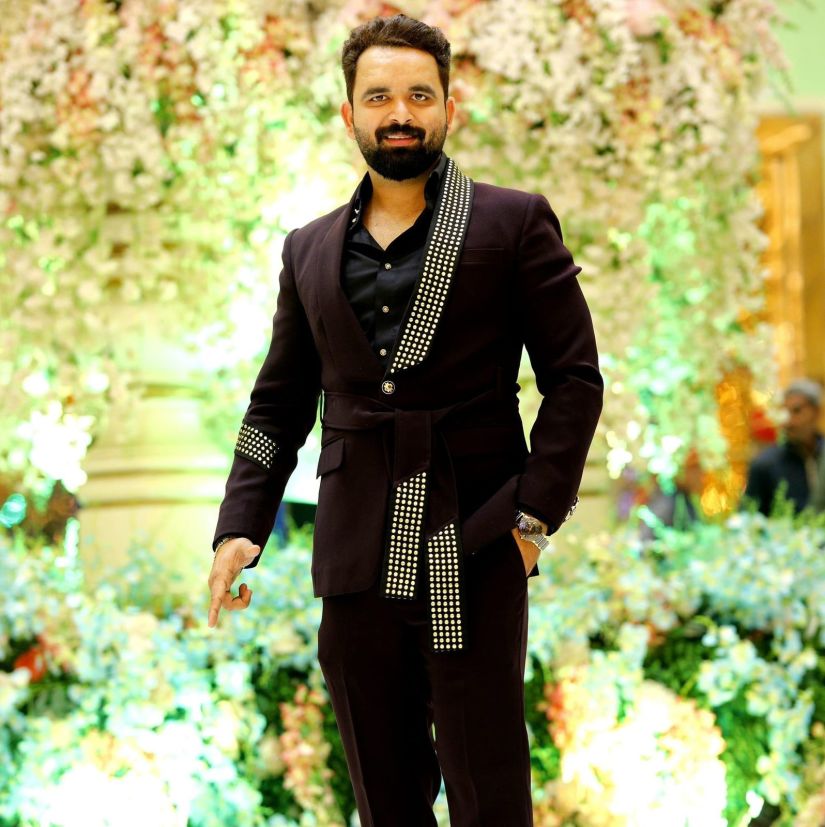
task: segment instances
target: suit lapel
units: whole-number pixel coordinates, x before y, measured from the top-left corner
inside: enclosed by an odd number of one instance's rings
[[[421,363],[428,355],[454,279],[469,222],[473,190],[472,181],[462,174],[452,159],[448,160],[425,247],[422,268],[405,311],[398,336],[386,372],[370,344],[341,285],[342,256],[355,195],[334,220],[316,248],[315,264],[319,288],[318,301],[326,335],[336,359],[341,365],[347,365],[355,378],[366,381],[385,378]]]
[[[317,246],[315,265],[319,282],[318,303],[324,323],[324,329],[332,351],[340,365],[346,364],[356,378],[364,380],[380,379],[384,372],[383,366],[374,352],[341,284],[342,258],[350,216],[355,198],[354,193],[352,199],[336,218]]]
[[[452,160],[448,158],[424,253],[422,269],[416,282],[412,297],[407,307],[389,363],[385,378],[423,362],[428,355],[452,285],[463,246],[472,206],[473,182],[462,173]],[[384,382],[391,387],[392,382]]]

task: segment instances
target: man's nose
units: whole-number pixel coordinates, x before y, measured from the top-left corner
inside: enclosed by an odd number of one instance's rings
[[[401,124],[409,123],[412,119],[411,114],[406,104],[403,100],[397,100],[394,104],[389,114],[390,122]]]

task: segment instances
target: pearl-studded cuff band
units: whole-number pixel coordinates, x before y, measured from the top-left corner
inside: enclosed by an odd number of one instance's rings
[[[261,466],[267,471],[271,469],[274,458],[279,449],[277,444],[273,438],[253,425],[244,421],[241,426],[234,451],[236,455],[243,457]]]

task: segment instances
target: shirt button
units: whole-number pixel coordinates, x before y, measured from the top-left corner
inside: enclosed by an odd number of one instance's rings
[[[388,380],[382,383],[381,389],[384,394],[389,395],[395,392],[396,387],[394,381]]]
[[[390,309],[388,306],[384,305],[383,307],[382,305],[382,312],[384,313],[388,313]]]
[[[384,268],[389,271],[392,267],[391,263],[388,262],[384,264]]]
[[[379,352],[380,355],[382,356],[386,356],[388,351],[387,350],[386,348],[381,348]]]

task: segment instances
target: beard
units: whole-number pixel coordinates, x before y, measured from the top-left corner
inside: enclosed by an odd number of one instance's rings
[[[401,181],[417,177],[428,171],[435,163],[441,154],[447,133],[446,120],[444,125],[427,137],[423,129],[407,125],[384,127],[377,129],[373,141],[364,130],[354,129],[357,144],[367,164],[380,175],[390,180]],[[419,139],[418,144],[413,146],[390,146],[384,139],[388,134],[399,135],[407,135]]]

